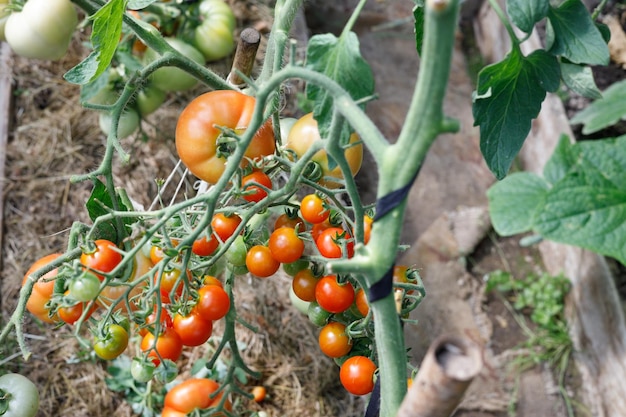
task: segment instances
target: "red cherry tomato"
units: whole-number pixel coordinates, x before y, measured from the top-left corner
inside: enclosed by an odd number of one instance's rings
[[[205,236],[201,237],[195,241],[192,246],[192,252],[197,255],[204,257],[212,255],[219,246],[219,242],[215,235],[208,236],[210,237]]]
[[[242,178],[241,184],[241,188],[244,193],[243,197],[246,201],[253,202],[258,202],[268,196],[268,190],[272,190],[272,182],[268,175],[261,171],[255,171],[250,174]]]
[[[274,259],[270,250],[267,246],[257,245],[249,249],[246,258],[246,266],[250,273],[258,277],[263,278],[269,277],[277,272],[280,266],[280,262]]]
[[[340,380],[345,389],[349,392],[355,395],[365,395],[371,393],[374,387],[374,375],[377,368],[372,360],[364,356],[353,356],[345,361],[340,368]]]
[[[294,275],[292,283],[292,287],[294,292],[297,297],[304,301],[311,302],[316,300],[315,294],[315,290],[318,280],[318,279],[313,273],[311,269],[307,268],[298,272]]]
[[[268,246],[272,256],[277,261],[283,263],[291,263],[296,261],[302,257],[305,249],[305,245],[302,239],[298,235],[294,228],[287,227],[282,227],[275,230],[270,236]]]
[[[108,240],[101,239],[94,242],[95,248],[92,252],[83,252],[80,258],[81,265],[91,269],[96,272],[107,273],[111,271],[122,261],[123,257],[114,243]],[[105,278],[101,275],[97,274],[101,281]]]
[[[330,212],[325,205],[324,201],[321,197],[316,194],[309,194],[303,198],[300,205],[300,209],[303,219],[310,223],[314,224],[318,224],[324,222],[329,216]]]
[[[327,258],[340,258],[344,256],[342,245],[345,244],[348,259],[354,255],[354,242],[343,229],[336,227],[332,227],[323,231],[316,239],[316,245],[321,255]]]
[[[340,322],[331,322],[327,324],[321,329],[318,340],[320,348],[325,355],[334,358],[338,358],[347,355],[352,348],[352,341],[346,333],[346,326]]]
[[[221,319],[227,314],[230,309],[230,299],[227,292],[220,285],[210,284],[206,284],[199,289],[197,303],[192,311],[207,321],[213,321]]]
[[[148,355],[152,360],[155,365],[158,365],[162,359],[168,359],[176,362],[182,354],[183,346],[182,342],[179,336],[173,328],[167,327],[157,337],[151,332],[146,333],[141,342],[141,350],[144,352],[148,352]]]
[[[183,345],[186,346],[199,346],[206,342],[210,337],[212,333],[212,321],[206,320],[198,314],[192,312],[186,316],[176,313],[173,319],[173,328],[179,336]]]
[[[211,224],[213,230],[219,237],[222,242],[228,240],[235,232],[242,220],[237,214],[232,214],[228,216],[223,213],[216,213],[213,217]]]
[[[325,310],[332,313],[340,313],[348,309],[354,301],[355,293],[353,286],[349,282],[341,284],[337,281],[337,277],[333,275],[329,275],[321,278],[316,285],[315,294],[317,303]]]

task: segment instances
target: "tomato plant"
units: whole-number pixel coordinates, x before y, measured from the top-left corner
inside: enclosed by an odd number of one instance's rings
[[[265,278],[274,275],[278,270],[280,266],[280,262],[273,258],[271,251],[267,246],[260,245],[256,245],[250,248],[246,256],[246,266],[250,273],[261,278]]]
[[[111,271],[121,263],[123,257],[114,243],[108,240],[100,239],[93,242],[95,248],[91,249],[87,249],[81,254],[80,261],[82,265],[96,272],[107,273]],[[104,280],[104,276],[97,274],[100,280]]]
[[[313,113],[308,113],[295,122],[291,128],[286,145],[287,149],[293,150],[298,157],[302,157],[314,142],[321,140],[320,134],[317,121],[313,118]],[[319,182],[330,188],[337,188],[340,184],[337,180],[343,179],[343,175],[338,165],[331,168],[326,150],[320,150],[313,156],[312,160],[320,165],[323,173],[323,177]],[[359,140],[358,135],[353,133],[350,137],[349,142],[351,146],[346,148],[344,154],[348,162],[351,172],[354,177],[361,167],[363,156],[363,147]]]
[[[55,323],[58,319],[57,315],[50,316],[50,310],[48,303],[53,295],[55,283],[54,278],[56,277],[58,270],[55,269],[45,274],[34,284],[33,289],[27,301],[26,308],[31,314],[43,321],[49,323]],[[28,279],[29,275],[58,258],[62,254],[51,254],[43,257],[34,262],[24,276],[21,284],[24,285]]]
[[[224,242],[234,234],[237,228],[240,224],[242,220],[241,217],[236,214],[227,215],[223,213],[216,213],[213,217],[211,224],[213,230],[219,237],[222,242]]]
[[[345,389],[349,392],[355,395],[365,395],[371,393],[374,387],[374,375],[377,368],[373,361],[367,357],[363,356],[354,356],[349,358],[341,365],[340,372],[340,380]]]
[[[230,90],[208,92],[192,100],[182,112],[178,120],[175,133],[176,147],[180,159],[195,176],[211,184],[217,183],[225,169],[226,158],[218,151],[221,145],[225,135],[219,128],[232,129],[235,133],[240,134],[244,132],[250,123],[255,104],[255,99],[242,93]],[[264,156],[273,154],[275,150],[274,135],[270,120],[254,135],[245,153],[246,157],[252,160],[256,160]]]
[[[50,60],[58,60],[66,54],[73,34],[78,24],[78,16],[74,5],[68,0],[28,0],[22,7],[21,11],[14,12],[7,18],[4,29],[4,37],[15,53],[27,58]]]
[[[202,53],[207,61],[215,61],[223,58],[229,55],[233,50],[235,45],[233,33],[236,25],[235,17],[232,10],[228,4],[222,0],[202,0],[199,5],[200,24],[194,30],[194,44]]]
[[[37,413],[40,401],[39,394],[37,387],[30,379],[22,375],[14,373],[8,373],[0,376],[0,414],[4,417],[34,417]]]
[[[197,84],[198,80],[180,68],[172,67],[161,67],[154,72],[150,77],[150,81],[154,87],[165,92],[180,91],[186,91],[194,88]],[[164,38],[168,44],[176,50],[190,59],[200,64],[204,64],[204,58],[203,54],[191,45],[180,39],[172,37]],[[145,64],[155,61],[160,56],[155,50],[148,48],[145,52],[143,58]]]
[[[192,312],[207,321],[213,321],[221,319],[227,314],[230,309],[230,299],[227,292],[220,285],[210,284],[206,284],[199,289],[197,302]]]
[[[329,209],[325,207],[325,203],[323,199],[316,194],[309,194],[303,198],[300,205],[300,209],[303,219],[310,223],[314,224],[318,224],[322,223],[328,219],[330,213]]]
[[[116,303],[114,310],[126,310],[128,307],[124,299],[128,300],[132,310],[140,300],[140,295],[147,284],[145,280],[141,282],[141,278],[151,270],[154,265],[148,257],[146,257],[142,251],[138,251],[134,257],[131,274],[128,280],[115,279],[110,281],[109,284],[102,289],[97,299],[98,304],[106,308]]]
[[[261,171],[253,171],[252,173],[242,178],[241,187],[243,193],[242,197],[249,202],[259,202],[268,196],[268,190],[272,190],[272,182],[268,175]]]
[[[146,333],[142,338],[140,346],[141,350],[148,353],[148,357],[152,360],[155,365],[158,365],[162,359],[168,359],[175,362],[180,358],[183,350],[183,345],[180,337],[172,327],[166,327],[156,336],[151,332]]]
[[[105,360],[111,360],[122,354],[127,349],[129,338],[128,332],[120,324],[109,324],[104,327],[102,334],[95,335],[93,348],[97,356]]]
[[[332,358],[338,358],[346,355],[351,351],[353,344],[350,338],[346,333],[346,326],[342,323],[331,321],[322,328],[319,335],[319,346],[323,353]]]
[[[347,257],[352,257],[354,253],[354,241],[348,236],[346,231],[341,228],[331,227],[330,228],[323,230],[316,239],[316,245],[321,255],[327,258],[340,258],[344,256],[344,249]],[[345,250],[343,247],[345,244]]]
[[[212,326],[212,321],[205,319],[196,311],[184,316],[178,313],[174,315],[173,322],[173,328],[180,338],[181,341],[184,346],[198,346],[206,342],[211,337],[213,325]]]
[[[275,260],[281,263],[291,263],[296,261],[301,258],[305,249],[305,245],[302,239],[298,235],[294,228],[287,227],[281,227],[281,228],[274,230],[270,236],[268,246],[272,256]]]
[[[315,289],[315,295],[317,303],[325,310],[332,313],[340,313],[348,309],[354,301],[355,293],[353,286],[349,282],[345,283],[339,283],[336,276],[332,275],[328,275],[321,278],[317,283]]]
[[[138,129],[140,122],[140,117],[136,110],[129,108],[124,110],[121,117],[118,121],[117,133],[116,134],[118,138],[123,138],[131,135]],[[98,121],[102,132],[106,135],[110,134],[112,123],[112,117],[110,113],[104,112],[100,112]]]

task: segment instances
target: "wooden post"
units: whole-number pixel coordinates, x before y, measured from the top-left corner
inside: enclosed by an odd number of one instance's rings
[[[240,73],[248,77],[249,77],[252,71],[258,49],[260,44],[261,36],[259,32],[252,28],[246,28],[241,32],[239,41],[236,50],[232,68],[226,80],[231,84],[238,87],[245,85],[245,81],[240,77]]]
[[[482,347],[470,339],[447,335],[440,337],[432,343],[422,363],[419,371],[398,412],[397,417],[446,417],[451,415],[461,401],[465,392],[475,376],[479,374],[483,366],[482,357]]]
[[[12,58],[10,46],[5,42],[0,42],[0,253],[3,246],[3,221],[4,199],[4,186],[6,181],[5,174],[6,150],[8,139],[8,134],[12,117],[11,111],[12,83]],[[2,267],[2,256],[0,256],[0,270]]]

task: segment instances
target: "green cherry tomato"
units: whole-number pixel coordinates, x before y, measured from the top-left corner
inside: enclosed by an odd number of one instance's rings
[[[138,112],[142,117],[150,114],[157,110],[165,101],[167,93],[163,91],[151,84],[147,84],[143,89],[139,90],[135,101]]]
[[[94,299],[98,295],[100,286],[100,280],[96,275],[85,270],[80,276],[71,280],[69,284],[69,295],[76,300],[80,302],[86,302]]]
[[[246,262],[247,248],[243,236],[239,235],[233,242],[226,252],[225,256],[229,266],[236,267],[246,267]]]
[[[150,77],[153,86],[165,92],[176,91],[186,91],[191,89],[197,85],[197,79],[180,68],[174,67],[161,67],[154,72]],[[204,65],[204,58],[203,54],[191,45],[179,39],[170,37],[165,39],[168,44],[185,56],[200,64]],[[159,58],[159,54],[149,47],[144,54],[144,65],[152,62]]]
[[[233,33],[236,23],[234,13],[228,4],[222,0],[203,0],[199,6],[199,12],[202,23],[194,29],[194,45],[204,56],[207,61],[215,61],[226,57],[233,51],[235,44]]]
[[[124,352],[128,345],[129,336],[126,330],[121,326],[117,324],[109,324],[104,330],[104,334],[95,338],[94,343],[94,350],[97,356],[105,360],[110,360],[114,359]]]
[[[314,301],[309,303],[309,305],[307,313],[310,321],[318,327],[322,327],[326,325],[328,321],[332,314],[321,307],[318,303]]]
[[[64,56],[68,48],[78,21],[77,11],[70,0],[28,0],[23,6],[21,11],[12,13],[7,19],[4,29],[4,37],[15,53],[26,58],[50,60],[58,60]]]
[[[138,382],[145,383],[151,380],[154,375],[154,373],[156,366],[152,361],[141,358],[136,357],[132,359],[131,368],[131,374],[134,380]]]
[[[39,394],[36,385],[29,379],[22,375],[14,373],[9,373],[0,377],[0,415],[3,417],[34,417],[38,411],[39,405]]]

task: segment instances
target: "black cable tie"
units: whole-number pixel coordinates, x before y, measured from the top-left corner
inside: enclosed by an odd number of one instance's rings
[[[411,181],[404,186],[398,189],[391,192],[377,200],[376,205],[376,210],[374,220],[375,221],[383,217],[400,204],[407,197],[410,190],[417,177],[419,169],[415,174]]]
[[[386,297],[392,292],[393,284],[393,279],[394,265],[392,265],[390,269],[383,276],[383,277],[369,288],[368,297],[368,301],[371,303]]]
[[[364,417],[379,417],[380,413],[380,378],[377,378],[372,392],[370,398]]]

